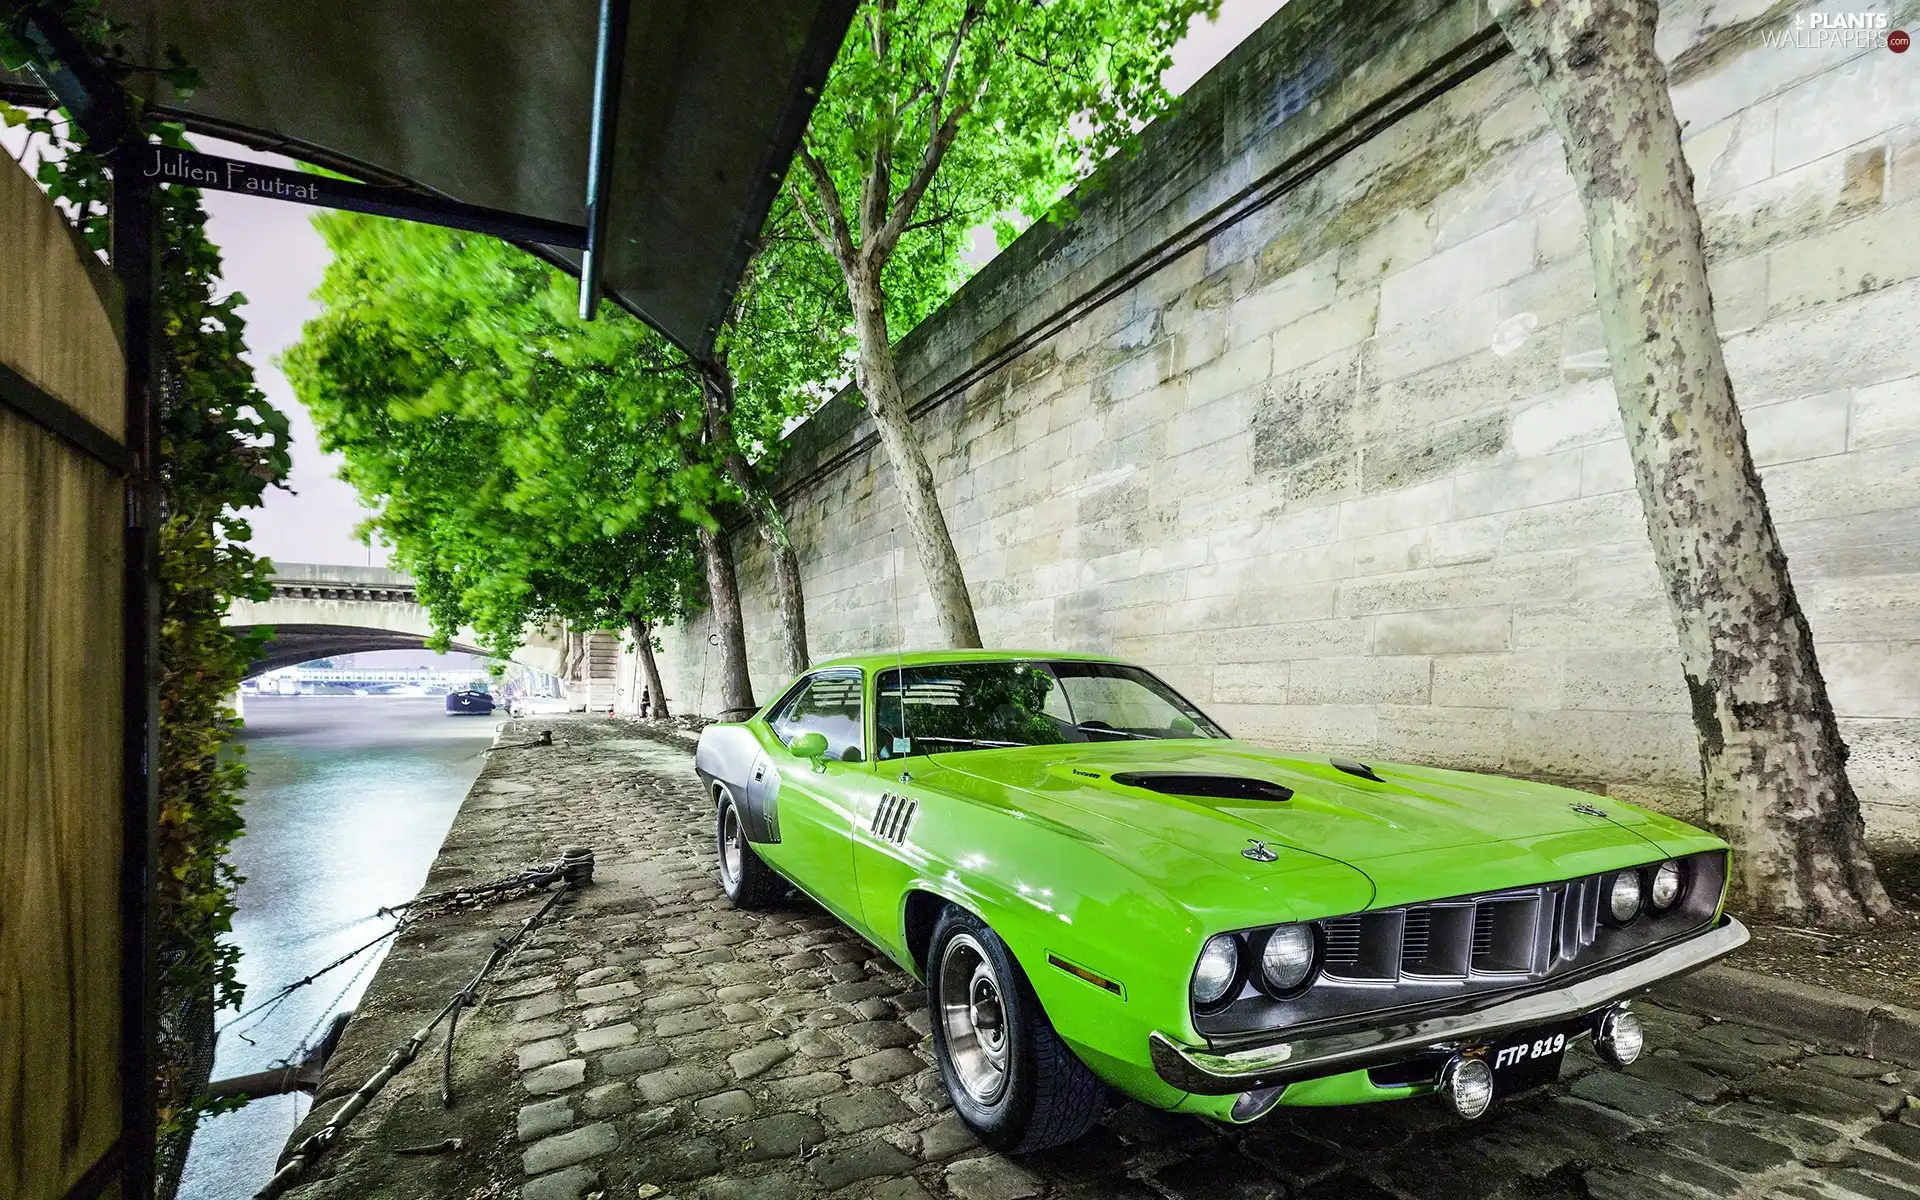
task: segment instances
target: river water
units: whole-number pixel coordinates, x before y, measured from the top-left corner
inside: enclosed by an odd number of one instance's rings
[[[232,860],[247,880],[240,889],[233,938],[243,952],[239,967],[249,1007],[389,928],[392,920],[372,916],[377,909],[415,896],[494,735],[496,719],[446,716],[441,697],[247,697],[243,737],[249,770],[244,810],[247,832],[235,845]],[[195,1138],[179,1196],[197,1200],[248,1198],[269,1177],[286,1138],[307,1110],[308,1096],[297,1094],[258,1100],[202,1125]],[[330,1012],[354,1004],[371,978],[385,944],[298,991],[275,1009],[225,1028],[218,1045],[215,1079],[269,1069],[322,1030]],[[230,1009],[216,1023],[233,1022]]]

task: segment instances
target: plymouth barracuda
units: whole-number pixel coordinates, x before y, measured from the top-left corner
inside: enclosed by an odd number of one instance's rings
[[[1068,654],[961,651],[847,658],[811,668],[750,720],[705,729],[695,765],[714,802],[720,879],[740,907],[772,905],[797,887],[927,984],[934,1058],[959,1114],[990,1145],[1024,1152],[1074,1139],[1096,1120],[1106,1085],[1149,1104],[1238,1124],[1285,1105],[1335,1105],[1437,1094],[1470,1119],[1496,1097],[1555,1079],[1568,1044],[1586,1037],[1603,1060],[1623,1066],[1639,1055],[1644,1031],[1627,1003],[1658,982],[1729,954],[1748,934],[1721,910],[1729,871],[1726,843],[1680,821],[1613,799],[1523,780],[1418,766],[1291,755],[1237,740],[1149,671],[1108,659]]]

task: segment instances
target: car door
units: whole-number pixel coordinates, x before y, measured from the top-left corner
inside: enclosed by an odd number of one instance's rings
[[[803,889],[845,921],[861,926],[861,910],[854,875],[850,836],[857,808],[872,779],[871,763],[867,762],[862,671],[856,668],[835,668],[814,673],[768,717],[768,726],[782,749],[805,733],[820,733],[827,739],[828,753],[818,764],[774,750],[771,774],[776,775],[779,842],[763,849],[769,859]]]

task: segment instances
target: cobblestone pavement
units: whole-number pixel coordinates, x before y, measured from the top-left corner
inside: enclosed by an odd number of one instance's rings
[[[931,1063],[923,993],[915,982],[840,924],[803,903],[767,914],[731,910],[715,885],[710,812],[682,746],[636,738],[637,724],[576,720],[516,722],[508,737],[552,726],[567,746],[496,756],[449,842],[496,844],[503,867],[575,840],[596,847],[598,882],[510,966],[462,1032],[462,1090],[475,1093],[470,1110],[501,1127],[470,1132],[499,1177],[371,1194],[509,1196],[517,1184],[526,1200],[586,1197],[771,1200],[828,1194],[876,1200],[1074,1198],[1233,1200],[1256,1197],[1367,1198],[1591,1197],[1600,1200],[1687,1197],[1891,1198],[1920,1195],[1920,1072],[1826,1052],[1755,1030],[1642,1004],[1651,1050],[1624,1074],[1601,1066],[1583,1049],[1570,1055],[1558,1085],[1502,1100],[1482,1121],[1464,1124],[1431,1100],[1278,1113],[1250,1127],[1229,1128],[1117,1101],[1091,1135],[1072,1145],[1018,1160],[985,1151],[953,1116]],[[330,1169],[339,1179],[407,1179],[392,1128],[405,1100],[368,1114],[377,1131],[350,1145]],[[431,941],[402,943],[372,989],[377,1003],[394,960],[436,952]],[[431,1135],[430,1122],[402,1122],[416,1139]],[[414,1093],[438,1082],[415,1067]],[[348,1188],[321,1187],[300,1194],[347,1194]]]

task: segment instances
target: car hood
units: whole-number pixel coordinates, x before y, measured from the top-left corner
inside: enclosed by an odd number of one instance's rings
[[[1375,886],[1371,906],[1380,907],[1567,878],[1661,857],[1660,849],[1640,831],[1649,815],[1617,801],[1529,781],[1399,764],[1369,763],[1379,782],[1350,775],[1323,758],[1298,757],[1231,740],[1184,739],[1040,746],[934,755],[942,767],[1026,792],[1064,824],[1108,823],[1164,841],[1258,880],[1264,865],[1242,856],[1254,840],[1346,863],[1365,874]],[[1230,776],[1281,785],[1294,793],[1289,800],[1232,799],[1164,793],[1117,782],[1111,777],[1133,771]]]

